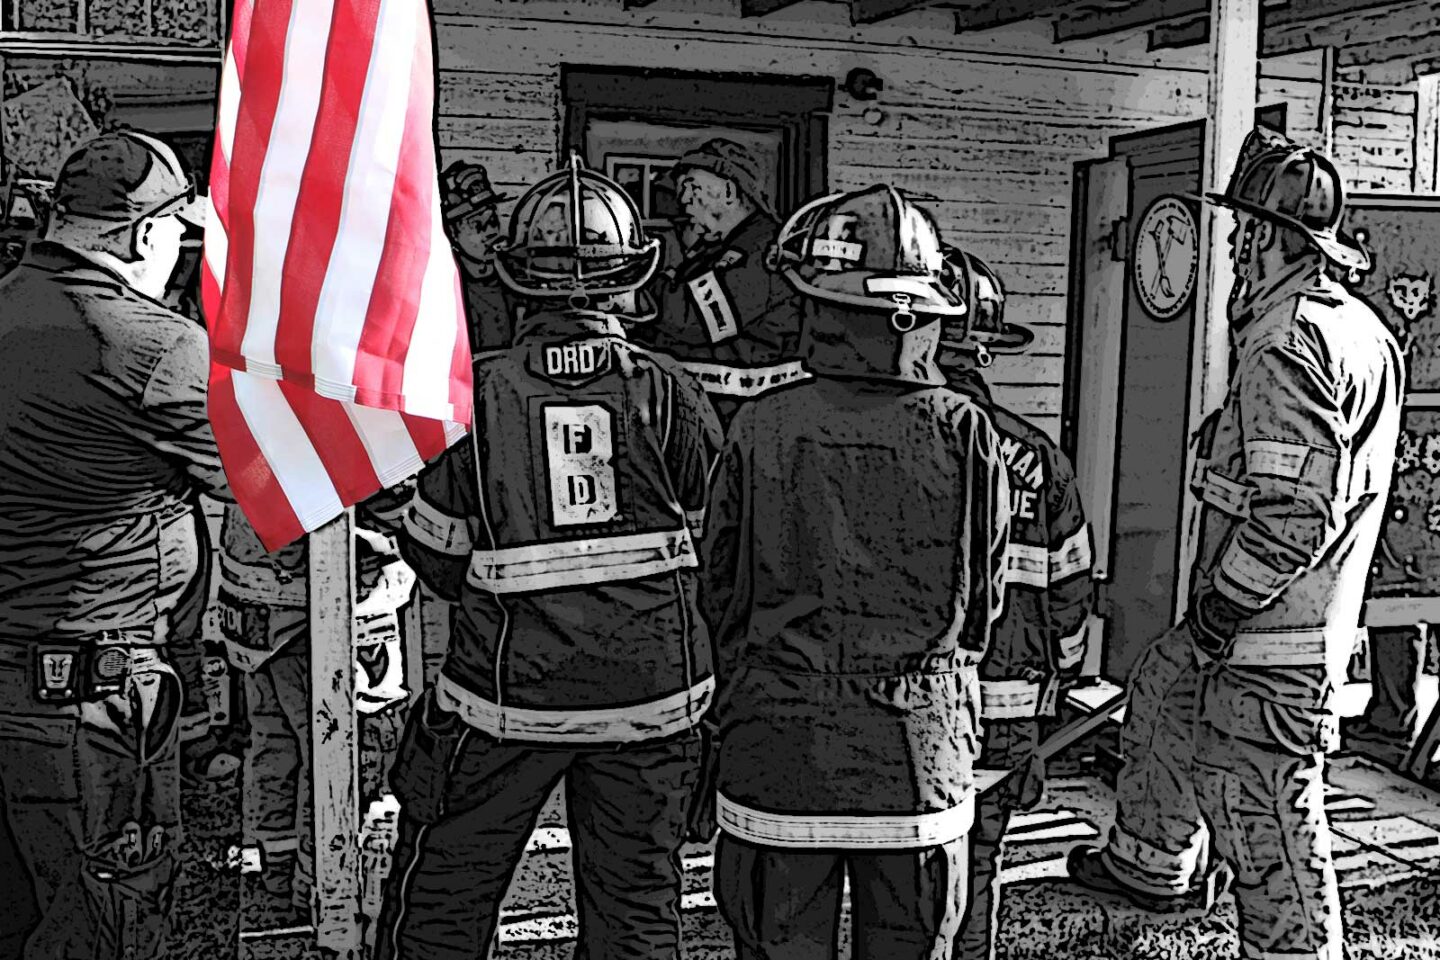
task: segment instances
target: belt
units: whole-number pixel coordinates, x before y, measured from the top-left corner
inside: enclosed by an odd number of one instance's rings
[[[23,639],[0,637],[0,666],[16,666],[24,668],[29,666],[33,648],[37,646],[57,646],[72,644],[77,647],[88,644],[109,647],[123,647],[135,654],[147,651],[158,651],[159,647],[154,642],[155,630],[151,627],[102,630],[91,634],[51,636]]]

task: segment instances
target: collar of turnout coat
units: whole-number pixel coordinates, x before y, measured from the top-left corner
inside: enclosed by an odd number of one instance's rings
[[[592,337],[611,337],[624,338],[624,330],[617,316],[595,311],[573,311],[564,309],[542,311],[522,317],[516,323],[514,342],[519,345],[528,341]]]
[[[1244,329],[1255,319],[1262,316],[1285,301],[1300,296],[1339,302],[1337,285],[1325,275],[1321,267],[1313,262],[1303,262],[1293,266],[1249,295],[1232,301],[1230,305],[1231,325],[1238,331]]]
[[[764,256],[765,248],[774,238],[779,226],[776,220],[757,210],[740,223],[725,237],[718,241],[703,241],[676,267],[672,285],[678,287],[711,270],[720,272],[740,266],[753,259],[758,261]]]
[[[896,333],[891,326],[890,314],[883,312],[833,311],[821,302],[806,321],[805,367],[816,375],[834,378],[895,382],[920,386],[944,386],[946,381],[935,360],[939,324],[932,320],[907,333]]]

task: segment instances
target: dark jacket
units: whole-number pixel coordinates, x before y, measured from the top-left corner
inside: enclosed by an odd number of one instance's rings
[[[402,551],[421,579],[442,595],[459,600],[451,646],[436,692],[441,704],[492,737],[554,743],[587,744],[640,741],[672,735],[698,723],[714,692],[709,637],[696,607],[697,550],[691,530],[702,522],[707,477],[719,442],[719,427],[701,391],[671,362],[625,342],[613,317],[537,313],[519,323],[514,347],[482,356],[475,367],[476,427],[470,441],[456,445],[422,473],[401,540]]]
[[[1055,441],[1032,423],[994,402],[989,390],[977,372],[946,370],[952,386],[978,402],[993,417],[1010,487],[1011,524],[1007,555],[1007,597],[1005,614],[996,628],[994,640],[982,668],[986,720],[1012,720],[1054,715],[1058,681],[1076,676],[1084,654],[1084,628],[1091,608],[1093,555],[1091,532],[1081,504],[1074,469]]]
[[[732,423],[708,509],[703,595],[705,615],[714,628],[720,688],[715,714],[720,734],[718,820],[722,830],[747,842],[783,847],[898,848],[940,844],[966,834],[973,818],[972,766],[979,749],[979,694],[977,669],[1002,606],[1008,496],[994,427],[975,403],[907,366],[899,374],[892,359],[907,352],[903,342],[869,363],[859,354],[811,353],[815,379],[779,389],[746,405]]]
[[[21,265],[0,281],[0,588],[0,637],[23,639],[121,629],[137,631],[131,642],[164,642],[186,612],[177,609],[201,569],[197,491],[229,497],[206,411],[209,349],[204,329],[133,289],[104,268],[55,243],[37,242]]]
[[[702,244],[676,269],[673,278],[662,278],[662,313],[651,336],[656,349],[671,353],[699,378],[708,395],[728,403],[723,413],[732,415],[735,404],[805,376],[797,362],[800,355],[801,315],[799,298],[781,276],[765,269],[765,256],[778,231],[778,223],[767,215],[756,211],[720,242]]]

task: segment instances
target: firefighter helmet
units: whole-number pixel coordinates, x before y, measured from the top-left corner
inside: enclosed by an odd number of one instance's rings
[[[879,185],[861,191],[831,194],[802,206],[782,227],[769,259],[771,267],[781,272],[802,296],[869,311],[890,312],[892,326],[900,333],[916,328],[925,319],[959,316],[967,311],[963,300],[941,278],[945,266],[937,227],[926,212],[891,186]]]
[[[575,306],[584,306],[598,300],[621,296],[642,288],[658,268],[661,246],[658,238],[646,238],[641,228],[641,215],[632,198],[614,181],[585,167],[573,152],[565,169],[543,179],[523,195],[512,212],[508,240],[497,249],[496,267],[502,282],[517,294],[534,299],[567,299]]]
[[[457,160],[446,168],[442,178],[444,219],[451,224],[458,223],[488,208],[495,208],[502,200],[509,199],[494,191],[486,168],[482,165],[464,160]]]
[[[989,366],[991,354],[1011,354],[1023,352],[1034,341],[1034,331],[1027,327],[1007,322],[1005,315],[1006,296],[1003,285],[995,271],[978,255],[945,245],[946,277],[970,309],[965,323],[958,324],[946,319],[942,324],[941,349],[973,352],[982,366]]]
[[[1369,269],[1371,260],[1368,252],[1338,229],[1344,214],[1344,187],[1336,167],[1326,156],[1311,148],[1303,147],[1271,131],[1258,128],[1247,137],[1237,169],[1224,193],[1208,193],[1207,200],[1296,230],[1306,236],[1323,255],[1340,266],[1363,271]]]

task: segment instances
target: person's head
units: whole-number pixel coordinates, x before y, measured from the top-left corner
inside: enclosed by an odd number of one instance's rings
[[[963,300],[968,309],[964,316],[944,318],[938,359],[942,366],[964,373],[990,366],[994,356],[1024,353],[1034,341],[1034,331],[1027,327],[1006,320],[1006,295],[1003,284],[995,270],[978,255],[947,245],[944,250],[946,265],[944,278]]]
[[[814,369],[840,375],[871,376],[917,383],[944,383],[933,362],[943,320],[966,313],[964,301],[944,280],[945,265],[937,226],[927,213],[893,187],[880,185],[846,194],[833,194],[808,203],[790,217],[779,233],[767,265],[781,273],[804,302],[808,361]]]
[[[719,241],[758,210],[769,214],[770,206],[756,158],[742,145],[723,139],[714,139],[682,156],[672,171],[676,184],[677,201],[699,240]]]
[[[493,250],[503,231],[498,204],[503,198],[494,191],[485,166],[461,160],[451,164],[445,171],[443,177],[444,197],[443,208],[452,247],[471,276],[480,279],[488,279],[494,275]]]
[[[1313,262],[1317,268],[1327,261],[1345,268],[1368,269],[1369,254],[1338,230],[1344,211],[1344,186],[1333,163],[1319,151],[1299,146],[1276,132],[1258,127],[1247,137],[1234,173],[1224,194],[1208,194],[1207,199],[1235,211],[1235,226],[1229,237],[1231,260],[1239,298],[1269,278],[1278,276],[1301,262]]]
[[[527,314],[550,310],[578,310],[627,316],[638,321],[649,308],[642,291],[659,266],[660,240],[644,235],[641,215],[632,198],[614,181],[584,167],[574,154],[566,168],[543,179],[519,198],[511,217],[508,238],[496,247],[495,267],[501,283],[524,303]],[[576,198],[580,200],[578,215],[574,208]]]
[[[127,130],[101,135],[78,149],[65,161],[55,184],[53,211],[46,238],[78,251],[109,269],[136,290],[157,300],[163,298],[180,260],[182,241],[188,229],[203,227],[203,214],[197,189],[172,148],[153,137]]]

